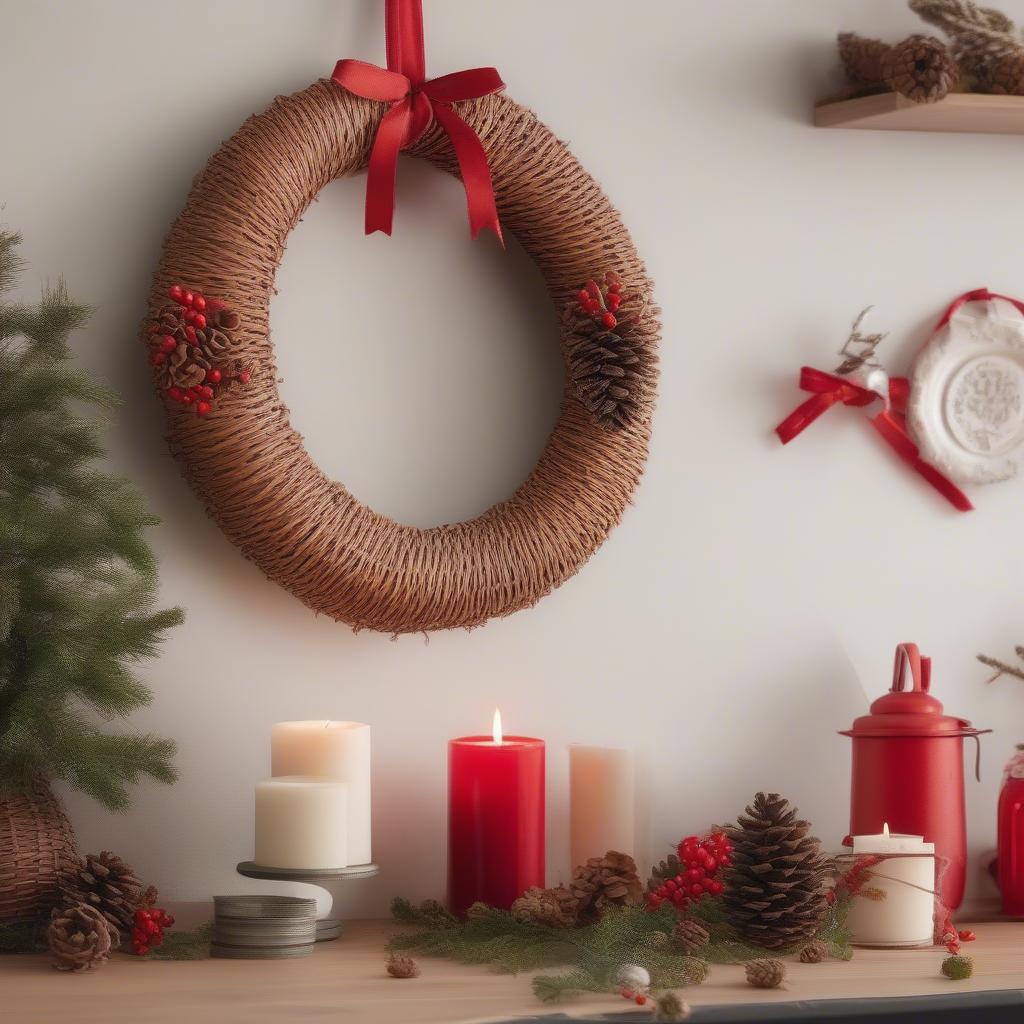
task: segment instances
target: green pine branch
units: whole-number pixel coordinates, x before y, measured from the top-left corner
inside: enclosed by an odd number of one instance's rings
[[[181,609],[158,609],[156,563],[144,532],[157,522],[128,481],[103,471],[103,421],[88,410],[107,411],[117,403],[113,391],[71,366],[70,335],[86,323],[91,310],[71,299],[63,281],[45,291],[36,306],[6,301],[21,269],[17,235],[0,231],[0,791],[17,791],[38,778],[63,780],[112,808],[123,809],[129,802],[128,787],[148,777],[162,782],[174,781],[172,741],[103,728],[107,722],[123,719],[151,701],[150,691],[136,673],[137,663],[155,656],[169,629],[183,621]]]

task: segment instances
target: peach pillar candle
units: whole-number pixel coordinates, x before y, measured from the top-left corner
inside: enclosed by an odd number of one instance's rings
[[[633,753],[627,750],[574,744],[569,746],[570,772],[570,840],[571,866],[575,867],[592,857],[599,857],[609,850],[635,855],[635,774]]]
[[[272,728],[272,776],[303,776],[337,780],[347,783],[348,831],[348,865],[371,864],[371,782],[370,727],[363,723],[347,721],[312,720],[275,723]]]

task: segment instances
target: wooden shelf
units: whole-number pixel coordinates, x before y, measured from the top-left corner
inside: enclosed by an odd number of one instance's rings
[[[1024,134],[1024,97],[965,93],[952,93],[936,103],[915,103],[896,93],[885,93],[846,100],[819,104],[814,111],[815,126],[826,128],[1005,134]]]

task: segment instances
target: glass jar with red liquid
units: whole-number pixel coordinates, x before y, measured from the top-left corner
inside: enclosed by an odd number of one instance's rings
[[[1005,767],[998,805],[998,855],[997,878],[1002,898],[1003,913],[1011,916],[1024,917],[1024,744],[1019,744],[1016,753]]]

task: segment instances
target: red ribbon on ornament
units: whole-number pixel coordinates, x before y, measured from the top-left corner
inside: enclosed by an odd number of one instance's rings
[[[936,325],[936,331],[947,325],[960,308],[968,302],[981,301],[1002,300],[1008,302],[1024,315],[1024,303],[1008,296],[991,292],[986,288],[980,288],[965,293],[952,302]]]
[[[966,495],[950,480],[920,457],[918,447],[907,431],[905,415],[910,388],[907,378],[890,378],[886,395],[856,384],[848,379],[805,366],[801,370],[799,387],[812,395],[777,426],[776,432],[783,444],[787,444],[832,406],[840,403],[852,407],[867,407],[880,398],[884,403],[883,409],[868,420],[878,433],[903,461],[920,475],[959,511],[970,511],[973,507]]]
[[[365,233],[381,230],[391,235],[395,200],[395,183],[399,151],[412,145],[436,120],[448,136],[457,160],[465,189],[472,238],[488,227],[503,241],[486,153],[476,132],[449,106],[452,102],[473,99],[501,91],[506,87],[494,67],[470,69],[426,80],[421,0],[386,0],[386,32],[387,70],[359,60],[339,59],[331,79],[355,95],[391,104],[380,122],[369,161],[365,214]]]

